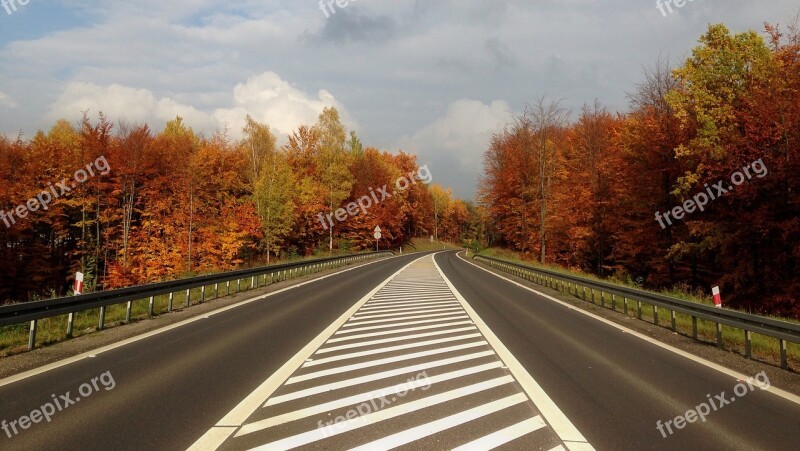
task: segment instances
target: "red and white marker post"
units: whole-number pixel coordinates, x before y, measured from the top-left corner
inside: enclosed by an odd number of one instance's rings
[[[84,278],[84,274],[80,272],[77,272],[75,277],[73,289],[74,295],[78,295],[82,294]]]
[[[719,287],[717,286],[716,286],[712,288],[713,299],[714,301],[715,307],[720,308],[722,307],[722,301]]]

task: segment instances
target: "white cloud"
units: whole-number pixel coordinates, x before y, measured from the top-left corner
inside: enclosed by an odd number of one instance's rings
[[[70,120],[80,119],[85,111],[92,117],[101,112],[112,121],[120,120],[137,123],[162,124],[179,116],[183,117],[189,125],[197,129],[213,129],[215,125],[208,114],[202,112],[191,106],[185,105],[168,98],[158,98],[150,91],[146,89],[137,89],[116,84],[104,87],[89,83],[76,83],[69,83],[61,96],[52,106],[48,115],[49,120],[53,121],[63,118]]]
[[[198,131],[209,133],[227,128],[229,136],[240,138],[246,115],[250,115],[256,120],[267,124],[282,138],[304,124],[314,124],[324,107],[333,106],[339,110],[344,124],[350,128],[356,128],[357,124],[342,105],[327,91],[321,90],[315,98],[294,87],[273,72],[266,72],[236,86],[233,91],[232,104],[229,108],[219,108],[212,112],[206,112],[168,97],[159,98],[148,89],[139,89],[115,84],[105,87],[90,83],[69,83],[59,99],[51,106],[48,118],[51,122],[61,118],[71,120],[80,119],[84,111],[88,110],[91,117],[101,112],[112,121],[121,120],[130,122],[151,124],[155,129],[178,116],[184,117],[186,123]],[[5,97],[0,97],[1,104]]]
[[[449,105],[446,114],[413,134],[402,138],[399,147],[406,151],[420,155],[420,161],[430,163],[436,178],[436,183],[453,188],[459,197],[470,199],[474,193],[475,182],[482,169],[483,154],[488,147],[492,134],[500,132],[511,118],[512,109],[506,101],[496,100],[488,105],[476,100],[459,100]]]
[[[17,103],[12,100],[8,95],[1,91],[0,92],[0,107],[12,108],[16,108],[17,107]]]
[[[487,148],[492,134],[499,132],[509,122],[512,109],[507,102],[500,100],[493,101],[490,106],[474,100],[461,100],[451,104],[444,116],[418,131],[413,136],[401,138],[401,147],[408,151],[424,153],[432,152],[449,154],[462,167],[470,170],[480,166],[483,154]]]
[[[350,116],[346,109],[327,90],[320,90],[315,98],[292,86],[275,72],[268,72],[252,77],[245,83],[237,85],[234,90],[233,107],[217,109],[213,115],[217,122],[227,127],[234,136],[242,129],[246,115],[250,114],[255,120],[268,124],[279,136],[289,135],[300,125],[315,123],[319,115],[325,107],[335,106],[342,117],[342,121],[348,128],[357,129],[358,125]]]

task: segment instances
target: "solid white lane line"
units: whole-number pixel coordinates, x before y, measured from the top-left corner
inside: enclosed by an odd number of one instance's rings
[[[287,385],[331,375],[338,374],[393,363],[441,354],[479,347],[488,346],[487,341],[482,340],[465,344],[408,354],[387,358],[342,366],[301,375],[289,378],[286,382]]]
[[[485,323],[445,275],[434,258],[433,263],[443,279],[471,317],[492,347],[495,350],[543,416],[563,442],[574,442],[584,444],[590,448],[591,447],[585,438],[527,371],[524,367]]]
[[[465,321],[460,321],[440,324],[414,327],[369,333],[351,335],[339,338],[331,338],[326,344],[336,343],[345,341],[349,341],[358,339],[389,335],[426,330],[437,329],[470,324],[475,324],[468,320],[467,320]]]
[[[307,359],[345,323],[347,319],[366,303],[375,294],[406,268],[426,257],[420,257],[402,268],[382,282],[358,301],[327,328],[310,342],[236,406],[190,447],[188,451],[215,450],[221,446],[228,437],[223,433],[232,427],[239,427],[258,409],[260,405],[274,393],[290,375],[300,368],[303,362]]]
[[[399,336],[395,337],[373,340],[330,347],[321,349],[317,351],[316,355],[347,349],[350,349],[400,341],[412,340],[416,339],[449,334],[468,331],[477,330],[477,326],[471,326],[446,330]]]
[[[484,391],[514,382],[512,376],[504,376],[488,381],[479,383],[387,408],[328,426],[323,428],[319,428],[254,448],[254,450],[266,450],[289,449],[305,445],[326,438],[403,415]],[[520,396],[523,402],[527,400],[523,394],[519,394],[504,399],[514,399],[515,403],[521,401],[516,401]],[[390,449],[386,447],[372,447],[371,449]]]
[[[421,390],[425,391],[432,385],[484,372],[502,367],[502,362],[498,361],[482,365],[432,376],[421,379],[411,379],[402,383],[328,402],[290,412],[248,424],[242,427],[236,435],[237,437],[293,421],[357,404],[374,399],[393,395],[397,395],[406,391],[411,391],[421,387],[426,387]]]
[[[423,313],[434,313],[447,312],[461,309],[460,305],[455,307],[437,307],[429,309],[422,307],[418,307],[408,311],[390,313],[380,314],[372,314],[368,313],[353,316],[350,321],[359,321],[367,319],[385,318],[394,317],[399,317],[407,315],[413,315]]]
[[[393,449],[446,430],[503,410],[529,400],[523,393],[518,393],[462,412],[403,431],[352,449],[351,451],[366,451],[380,449]]]
[[[427,324],[432,323],[445,324],[446,321],[465,320],[471,320],[466,313],[449,318],[439,318],[428,320],[413,321],[400,324],[392,324],[372,326],[339,330],[334,335],[371,330],[383,329],[421,324]],[[350,335],[345,336],[350,338]]]
[[[359,326],[363,325],[385,323],[402,321],[406,321],[412,319],[421,319],[428,318],[452,316],[461,315],[461,309],[456,310],[458,311],[443,313],[427,314],[423,315],[409,316],[401,318],[397,318],[387,319],[388,318],[362,321],[354,322],[349,320],[343,327],[345,328]]]
[[[746,375],[674,347],[609,320],[548,295],[503,276],[495,273],[464,259],[459,254],[458,258],[471,265],[494,276],[563,306],[576,312],[592,318],[623,332],[657,346],[661,348],[732,377],[738,381],[747,380],[752,376]],[[800,397],[794,394],[775,387],[774,385],[762,389],[796,404],[800,404]]]
[[[379,380],[431,369],[449,365],[461,363],[495,355],[494,351],[489,350],[471,354],[412,365],[400,368],[334,382],[305,389],[269,398],[264,405],[265,407],[315,395]]]
[[[452,451],[470,451],[479,449],[483,450],[487,450],[496,448],[542,428],[546,426],[545,421],[538,415],[518,423],[453,449]]]
[[[481,333],[474,333],[470,334],[462,334],[457,336],[430,340],[393,346],[350,353],[316,359],[311,361],[307,361],[303,364],[303,368],[317,366],[333,362],[363,357],[371,355],[381,354],[385,354],[397,351],[429,346],[433,345],[482,337]]]

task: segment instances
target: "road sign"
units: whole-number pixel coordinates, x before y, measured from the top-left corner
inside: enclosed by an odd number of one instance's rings
[[[374,237],[377,241],[378,240],[382,238],[381,228],[378,226],[377,225],[374,231]]]

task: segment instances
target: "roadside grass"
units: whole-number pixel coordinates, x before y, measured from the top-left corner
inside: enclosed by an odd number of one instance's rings
[[[27,352],[30,327],[30,323],[0,327],[0,357]],[[41,347],[58,343],[70,339],[67,335],[68,314],[37,321],[36,346]],[[76,313],[74,317],[72,338],[96,332],[99,328],[100,311],[98,307],[88,310]],[[127,303],[106,306],[104,329],[109,329],[126,324]],[[133,301],[131,307],[131,322],[141,321],[149,318],[149,298]],[[154,317],[169,312],[169,294],[154,297]],[[206,301],[227,295],[227,284],[219,284],[219,293],[215,293],[215,285],[205,286]],[[187,291],[173,293],[173,310],[179,311],[187,307]],[[201,287],[191,290],[188,306],[200,304],[202,295]],[[251,278],[241,279],[241,293],[255,288]],[[297,258],[270,263],[276,264],[323,258],[324,256],[317,255],[304,258]],[[238,288],[235,281],[230,283],[230,294],[236,294]],[[265,287],[263,276],[255,283],[261,287]],[[283,281],[276,272],[274,283]],[[268,277],[265,285],[272,285]]]
[[[542,268],[562,274],[576,276],[624,287],[643,289],[639,286],[615,280],[602,279],[596,276],[551,265],[545,265],[521,259],[518,253],[505,249],[491,248],[478,253],[481,255],[506,260],[535,268]],[[751,351],[755,358],[769,359],[780,362],[779,340],[755,333],[751,333]],[[671,330],[672,320],[670,311],[642,302],[642,320]],[[745,355],[745,338],[742,330],[722,325],[723,348]],[[676,288],[671,288],[652,292],[693,302],[714,306],[711,296],[703,296]],[[716,322],[697,319],[697,337],[700,341],[716,345]],[[610,293],[602,295],[599,291],[587,290],[586,301],[612,310],[612,301]],[[676,326],[677,334],[692,337],[692,320],[690,316],[676,312]],[[791,367],[793,362],[795,367],[800,363],[800,345],[787,341],[787,353]],[[636,300],[628,300],[628,309],[627,316],[634,319],[638,318],[638,308]],[[613,309],[618,312],[624,314],[623,300],[617,298]],[[796,323],[800,322],[794,319],[769,316],[778,320]],[[570,295],[583,300],[583,292],[572,291]]]

